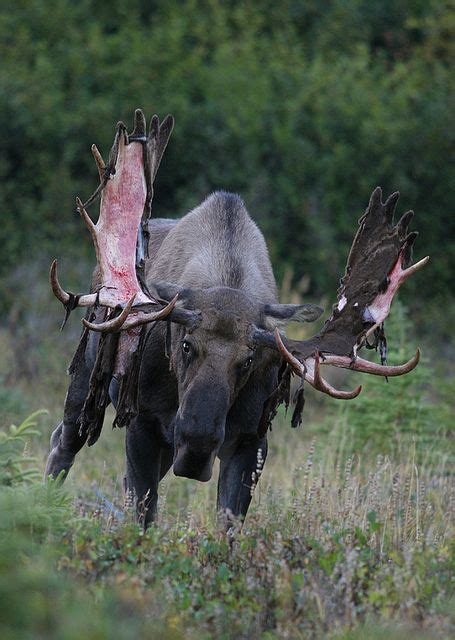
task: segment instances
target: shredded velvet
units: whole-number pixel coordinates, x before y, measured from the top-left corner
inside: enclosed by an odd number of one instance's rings
[[[276,389],[268,398],[264,404],[262,415],[258,427],[258,437],[264,437],[269,429],[271,430],[272,423],[277,413],[278,407],[284,402],[287,411],[289,405],[290,399],[291,368],[283,362],[278,375],[279,382]]]
[[[109,388],[114,370],[117,348],[120,336],[120,333],[106,333],[101,336],[98,348],[95,364],[90,378],[89,389],[79,420],[79,432],[81,436],[86,436],[88,445],[91,446],[96,443],[101,433],[106,409],[109,403]]]
[[[136,417],[138,410],[138,388],[140,368],[140,364],[144,347],[146,342],[147,327],[143,326],[141,332],[137,348],[134,352],[130,353],[127,366],[127,370],[123,376],[117,378],[119,385],[119,394],[115,420],[112,427],[124,427],[128,428],[132,420]]]
[[[301,384],[295,393],[293,400],[294,404],[294,408],[293,413],[291,420],[291,427],[296,428],[302,424],[302,416],[305,403],[304,388],[304,382],[302,378]]]

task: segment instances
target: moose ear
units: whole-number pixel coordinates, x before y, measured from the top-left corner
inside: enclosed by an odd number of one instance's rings
[[[311,304],[304,304],[300,305],[294,304],[265,304],[263,310],[265,328],[272,329],[283,326],[290,322],[312,322],[316,320],[321,316],[323,309],[317,305]]]

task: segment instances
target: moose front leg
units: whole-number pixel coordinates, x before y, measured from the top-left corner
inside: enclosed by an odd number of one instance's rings
[[[75,457],[87,440],[88,434],[80,429],[80,419],[86,398],[89,391],[91,374],[94,367],[100,339],[99,334],[89,333],[86,337],[86,343],[83,335],[70,369],[72,369],[71,380],[65,400],[63,419],[53,431],[50,440],[50,451],[46,465],[44,478],[51,477],[55,479],[63,472],[61,480],[65,479],[74,462]],[[95,317],[99,317],[102,311],[95,311]],[[91,309],[89,310],[86,317],[92,317]]]
[[[126,431],[126,490],[134,495],[136,502],[136,509],[139,522],[146,528],[155,519],[157,507],[159,482],[169,469],[172,463],[172,450],[163,446],[153,429],[155,425],[145,424],[138,417]]]
[[[88,392],[91,369],[85,360],[80,365],[78,370],[72,377],[65,401],[63,421],[56,427],[51,436],[50,444],[51,448],[48,458],[45,471],[45,477],[51,477],[55,479],[63,472],[62,481],[66,476],[74,462],[75,457],[87,440],[87,434],[80,434],[78,421]]]
[[[241,439],[231,456],[221,458],[218,484],[217,509],[221,523],[227,531],[234,525],[237,518],[243,521],[247,513],[258,478],[263,468],[266,459],[268,447],[266,437],[261,438],[250,436],[246,439]]]

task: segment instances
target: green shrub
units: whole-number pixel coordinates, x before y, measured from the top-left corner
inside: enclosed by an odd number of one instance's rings
[[[374,455],[378,453],[396,455],[415,449],[417,459],[439,463],[443,454],[449,469],[455,461],[455,454],[450,446],[445,447],[444,443],[450,443],[453,433],[452,400],[454,394],[453,383],[438,375],[424,353],[419,364],[409,375],[392,378],[387,382],[381,377],[349,373],[346,377],[346,385],[363,384],[363,392],[353,401],[339,403],[335,410],[333,402],[329,407],[330,418],[326,420],[327,426],[334,419],[335,425],[329,437],[336,440],[346,452],[361,451]],[[389,345],[388,363],[399,364],[409,359],[416,340],[411,322],[403,305],[395,301],[390,318],[385,322]],[[376,360],[380,356],[372,354]],[[365,349],[361,355],[365,358]]]
[[[39,435],[39,431],[35,429],[37,417],[46,413],[45,411],[37,411],[29,416],[19,426],[11,425],[7,431],[0,431],[0,485],[7,485],[9,486],[26,482],[30,482],[35,479],[39,474],[36,464],[36,458],[31,456],[28,447],[30,438]]]

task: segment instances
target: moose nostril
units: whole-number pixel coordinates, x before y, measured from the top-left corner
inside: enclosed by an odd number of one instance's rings
[[[212,452],[208,454],[201,455],[193,450],[186,444],[176,448],[173,464],[173,468],[175,476],[181,476],[205,482],[211,479],[215,454]]]

